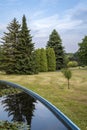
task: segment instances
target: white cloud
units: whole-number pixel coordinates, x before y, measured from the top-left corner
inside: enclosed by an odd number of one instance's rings
[[[87,9],[85,5],[80,3],[81,4],[76,5],[73,9],[68,9],[64,14],[66,15],[62,16],[62,17],[57,14],[47,17],[42,18],[38,18],[33,21],[32,22],[31,29],[34,34],[34,40],[36,40],[37,41],[36,46],[37,47],[45,47],[43,46],[47,44],[46,43],[50,34],[54,28],[56,29],[62,38],[63,39],[63,43],[67,51],[71,51],[70,50],[73,52],[77,50],[78,46],[78,42],[81,41],[82,37],[84,37],[84,34],[85,36],[87,32],[86,28],[87,29],[86,19],[87,18],[83,19],[82,18],[84,14],[83,12],[85,11],[86,13]],[[80,14],[82,13],[82,15],[79,15]],[[85,25],[84,23],[85,21]],[[85,32],[84,30],[85,28]],[[78,18],[77,16],[78,15]]]
[[[73,22],[70,18],[66,17],[67,18],[64,17],[63,19],[59,19],[59,17],[57,14],[49,17],[48,17],[40,19],[33,21],[32,22],[31,28],[33,31],[34,32],[35,30],[36,34],[35,37],[47,37],[48,34],[49,36],[49,32],[51,32],[54,28],[60,31],[64,31],[74,29],[79,26],[82,22],[82,20],[73,20]]]
[[[87,34],[87,17],[87,4],[79,3],[79,4],[75,6],[75,7],[64,12],[64,15],[61,16],[58,14],[51,15],[47,17],[46,14],[46,10],[40,9],[33,13],[29,14],[29,10],[24,10],[25,14],[27,18],[27,22],[29,26],[29,29],[31,29],[31,32],[34,37],[33,36],[33,41],[35,41],[35,44],[37,48],[40,47],[45,47],[47,41],[50,34],[54,28],[56,29],[62,38],[63,42],[63,44],[65,47],[67,51],[76,51],[78,47],[77,43],[82,39],[83,36]],[[16,16],[21,19],[20,17],[22,16],[23,10],[16,10],[13,16]],[[47,2],[51,2],[51,5],[54,0],[41,0],[42,4],[41,2],[42,5],[43,1],[45,5],[46,3]],[[2,31],[6,29],[6,26],[4,25],[0,25],[0,30],[2,30]],[[19,0],[6,0],[8,1],[12,1],[14,2]],[[55,0],[55,2],[59,1],[60,0]],[[28,22],[29,20],[29,24]]]
[[[4,24],[0,24],[0,31],[4,31],[6,29],[6,25]]]

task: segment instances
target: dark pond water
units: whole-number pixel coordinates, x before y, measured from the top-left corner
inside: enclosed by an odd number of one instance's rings
[[[0,120],[11,122],[17,121],[18,122],[23,122],[30,126],[30,130],[71,130],[57,117],[45,106],[39,101],[35,99],[26,93],[18,89],[16,89],[10,86],[2,84],[0,84]]]

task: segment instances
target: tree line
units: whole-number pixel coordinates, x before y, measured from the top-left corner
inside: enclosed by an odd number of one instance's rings
[[[42,72],[59,70],[65,67],[67,67],[67,63],[68,65],[69,61],[74,61],[78,62],[79,65],[87,65],[87,37],[86,35],[82,42],[83,43],[79,43],[79,50],[74,54],[70,58],[70,55],[65,53],[64,48],[62,44],[62,41],[59,34],[58,33],[55,29],[52,32],[49,37],[49,40],[47,41],[46,48],[43,48],[35,49],[34,45],[36,44],[32,42],[32,37],[30,33],[31,30],[28,28],[25,15],[23,15],[22,20],[22,24],[19,24],[19,23],[15,17],[8,25],[7,28],[7,32],[4,32],[4,36],[2,38],[2,43],[0,46],[0,71],[4,71],[8,74],[37,74],[38,72]],[[72,59],[73,57],[73,60]]]
[[[18,21],[17,21],[15,17],[12,22],[8,24],[7,29],[9,31],[5,32],[4,31],[4,35],[2,39],[2,44],[0,46],[0,70],[2,71],[4,71],[8,74],[34,74],[39,72],[54,71],[57,69],[55,68],[61,68],[61,66],[55,61],[57,61],[59,57],[56,58],[56,52],[55,54],[56,49],[55,47],[55,51],[51,46],[47,44],[47,46],[44,50],[44,48],[39,49],[35,49],[34,47],[34,43],[32,41],[32,37],[30,33],[30,30],[28,29],[25,15],[23,15],[22,20],[22,25],[20,25]],[[62,48],[61,41],[62,40],[58,41],[59,46],[61,46]],[[57,33],[54,29],[54,35],[57,35]],[[57,36],[57,38],[58,40],[59,36]],[[50,41],[49,39],[48,43]],[[52,37],[51,35],[50,38]],[[54,38],[53,40],[55,40]],[[57,43],[57,39],[56,41]],[[62,61],[61,62],[62,64]]]

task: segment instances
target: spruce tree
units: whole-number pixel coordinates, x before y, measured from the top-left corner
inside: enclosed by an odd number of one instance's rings
[[[54,48],[47,48],[46,51],[47,59],[48,71],[55,71],[56,69],[56,60],[55,53],[53,49]]]
[[[3,63],[1,67],[3,71],[4,70],[7,74],[31,74],[38,73],[37,66],[35,62],[36,62],[35,59],[35,54],[33,53],[34,49],[34,43],[32,42],[32,38],[30,33],[30,29],[29,31],[27,25],[26,21],[26,17],[24,15],[22,19],[22,25],[20,29],[20,25],[16,19],[15,17],[14,20],[9,24],[7,28],[8,30],[8,32],[6,33],[4,33],[4,37],[2,38],[3,40],[3,56],[4,56],[2,60]]]
[[[33,74],[32,69],[33,65],[32,67],[32,53],[34,50],[34,43],[32,41],[32,37],[30,33],[30,29],[29,31],[28,29],[26,21],[26,18],[24,14],[22,20],[22,25],[20,33],[19,44],[17,46],[17,53],[16,51],[17,55],[16,57],[17,65],[16,73],[21,74]]]
[[[62,45],[62,41],[59,35],[55,29],[54,29],[49,37],[49,41],[47,42],[47,46],[45,47],[49,48],[47,47],[53,48],[55,53],[56,59],[56,70],[60,69],[64,67],[64,49]]]
[[[18,38],[20,27],[20,25],[16,19],[15,17],[13,20],[7,27],[8,32],[4,32],[4,37],[2,38],[3,42],[2,40],[3,46],[2,44],[3,52],[3,57],[2,61],[3,63],[1,67],[2,69],[3,70],[8,74],[14,73],[15,67],[16,66],[15,61],[16,63],[15,56],[15,47],[18,42]]]

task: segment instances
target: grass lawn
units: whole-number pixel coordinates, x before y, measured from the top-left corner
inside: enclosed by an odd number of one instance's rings
[[[75,70],[72,70],[72,77],[70,81],[70,89],[67,89],[67,81],[61,72],[52,72],[40,73],[37,75],[10,75],[0,74],[0,79],[3,80],[11,81],[12,82],[17,83],[26,87],[32,90],[40,95],[45,98],[53,104],[63,112],[76,124],[82,129],[80,130],[87,130],[87,70],[84,70],[79,69]]]

